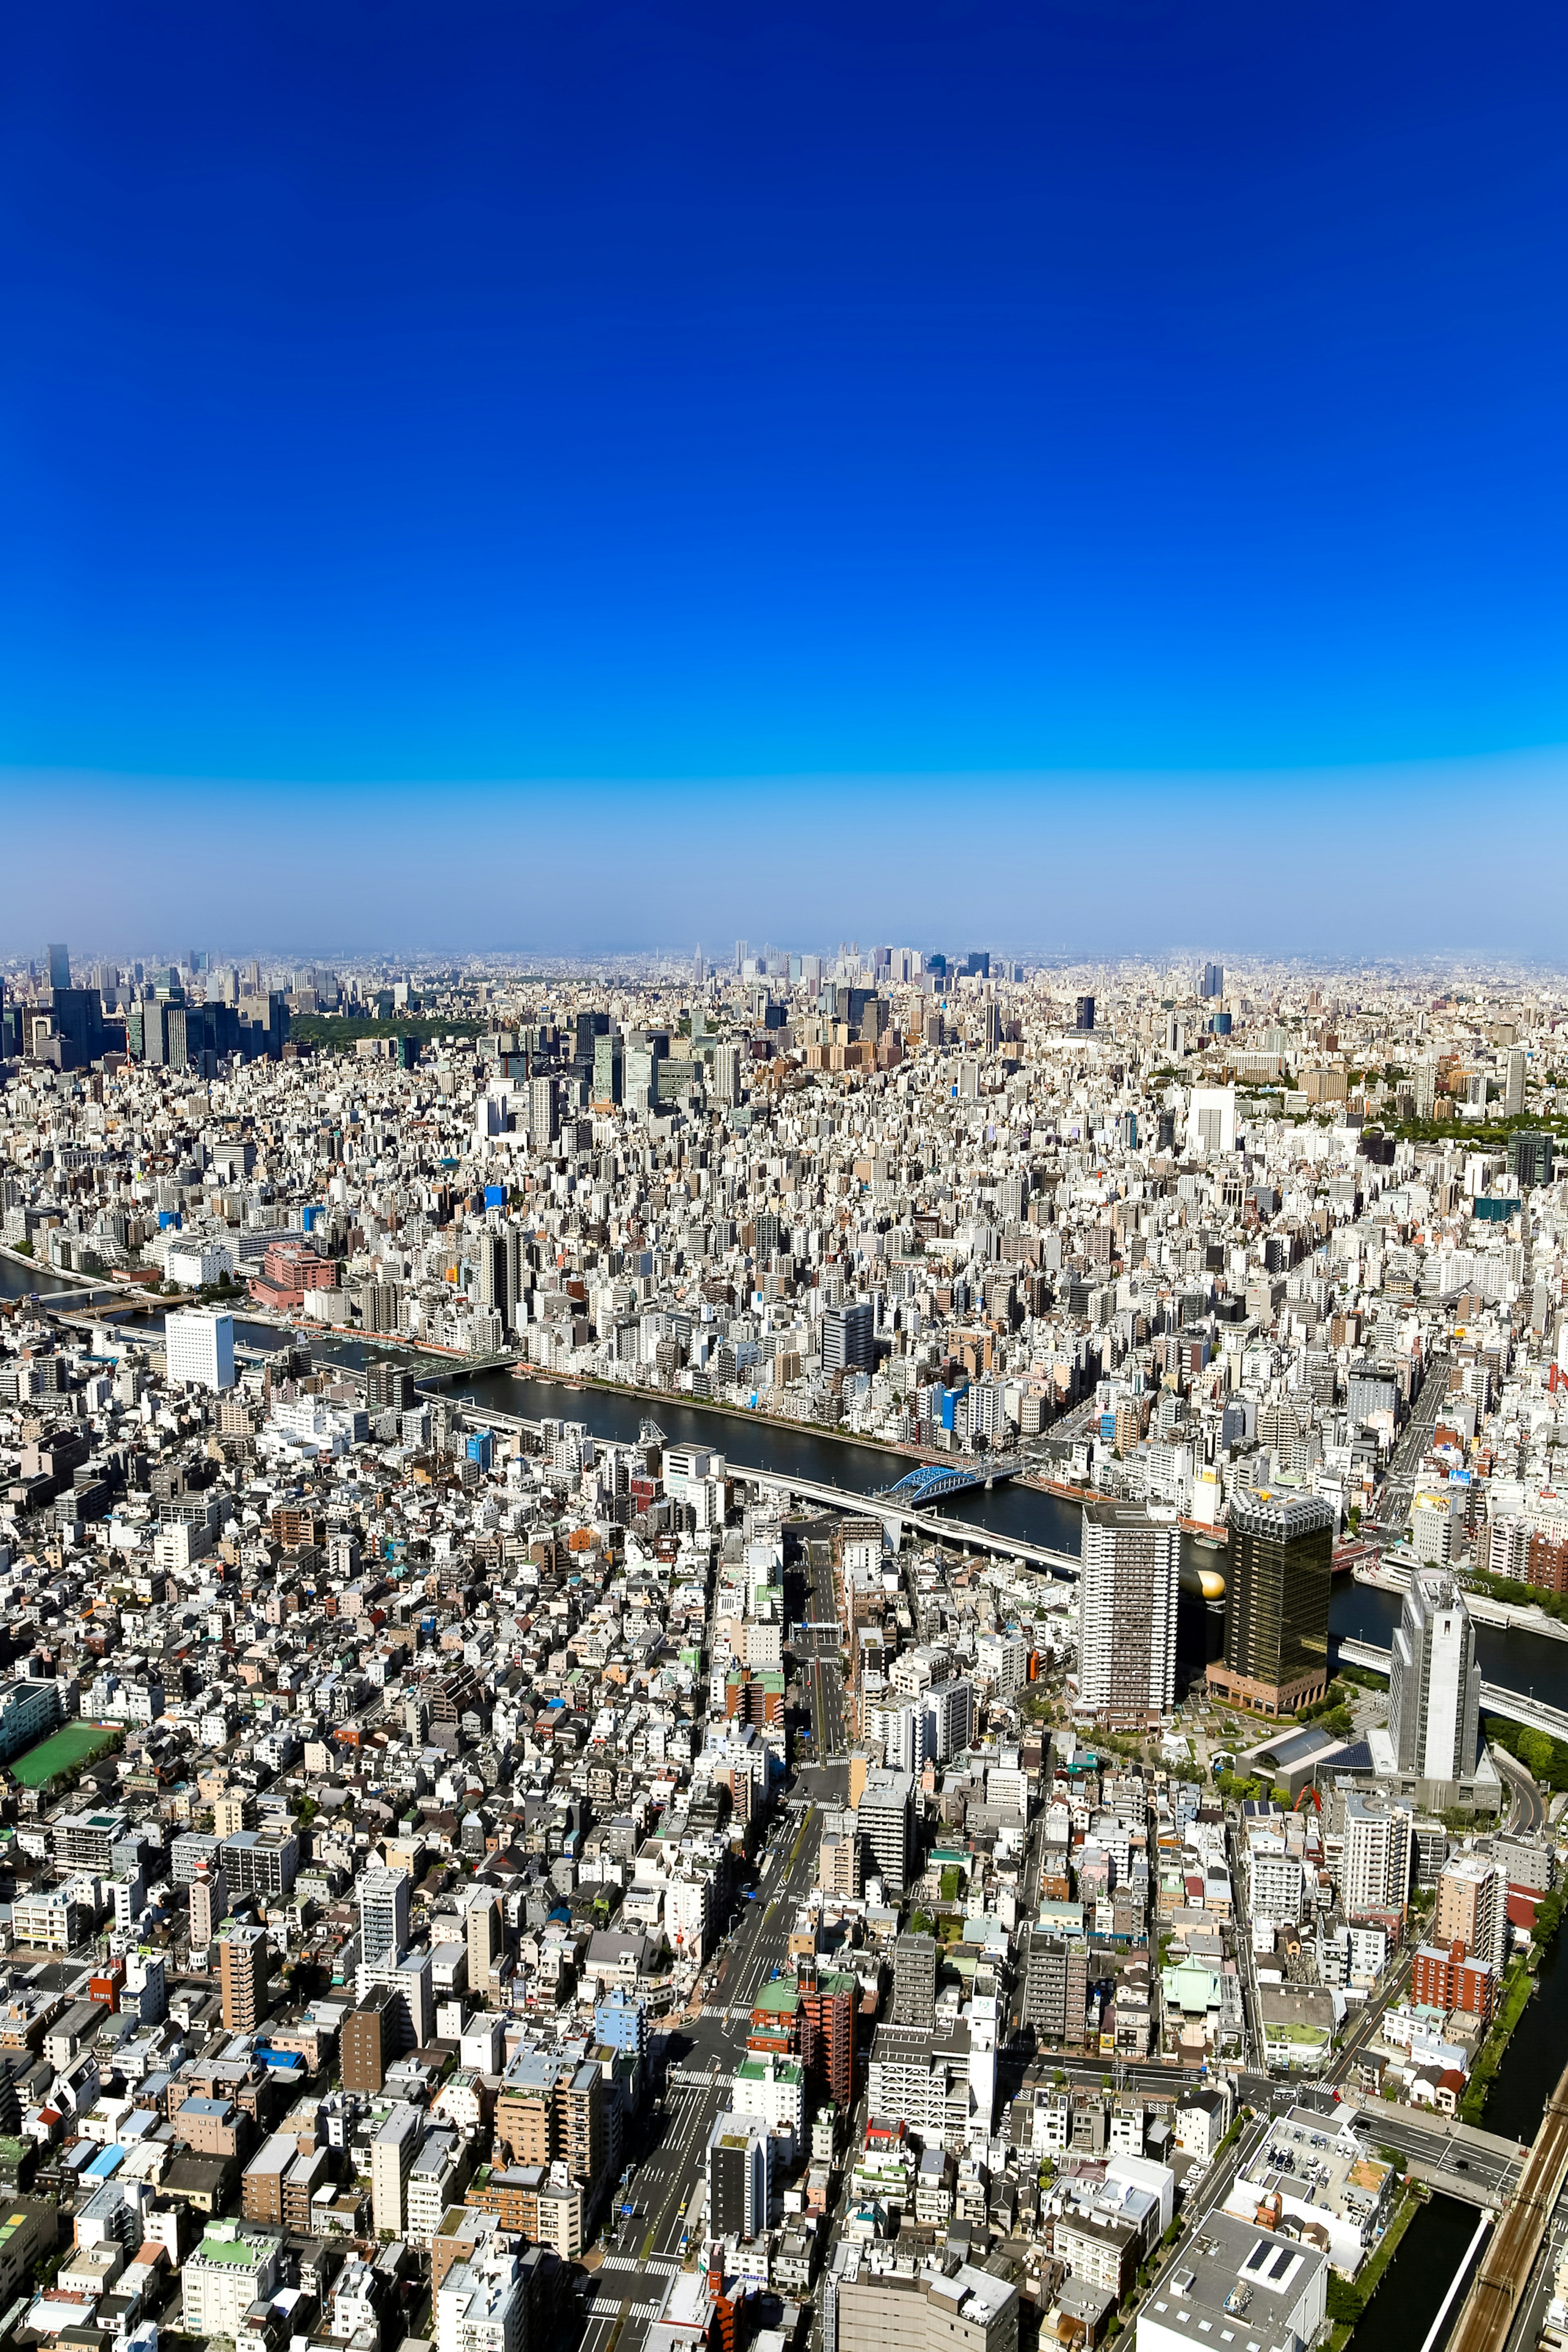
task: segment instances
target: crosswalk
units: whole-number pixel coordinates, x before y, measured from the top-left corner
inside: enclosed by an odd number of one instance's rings
[[[678,2065],[668,2069],[667,2080],[677,2087],[710,2088],[721,2078],[721,2070],[715,2069],[701,2071]],[[726,2012],[720,2011],[703,2013],[722,2016]]]

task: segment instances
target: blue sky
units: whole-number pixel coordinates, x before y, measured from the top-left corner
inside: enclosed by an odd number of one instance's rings
[[[256,822],[263,808],[331,839],[403,941],[537,943],[961,928],[1048,944],[1068,905],[1088,948],[1194,935],[1170,894],[1213,893],[1215,936],[1326,948],[1498,945],[1554,954],[1567,713],[1563,84],[1568,20],[1547,7],[1138,5],[670,6],[70,6],[12,19],[0,88],[0,803],[12,840],[48,862],[62,784],[87,814],[46,895],[96,926],[133,898],[151,921],[182,887],[143,833],[174,827],[211,845],[237,931],[276,938],[280,893],[302,935],[331,912]]]

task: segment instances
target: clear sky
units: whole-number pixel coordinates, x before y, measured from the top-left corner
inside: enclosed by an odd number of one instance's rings
[[[1568,22],[1560,7],[1020,0],[1018,5],[667,4],[52,4],[10,16],[0,68],[0,834],[36,862],[39,937],[174,913],[210,847],[237,937],[442,945],[948,933],[1106,949],[1212,933],[1216,944],[1559,950],[1568,720],[1568,147],[1562,131]],[[8,902],[0,944],[26,944],[34,908]]]

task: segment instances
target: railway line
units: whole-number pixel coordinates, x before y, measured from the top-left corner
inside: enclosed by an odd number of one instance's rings
[[[1447,2352],[1503,2352],[1568,2172],[1568,2073],[1566,2069],[1546,2108],[1517,2187],[1508,2202],[1476,2273],[1448,2341]]]

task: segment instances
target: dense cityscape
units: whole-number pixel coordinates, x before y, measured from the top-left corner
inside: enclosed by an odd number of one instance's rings
[[[1568,2325],[1544,2042],[1527,2128],[1508,2071],[1551,2014],[1568,1735],[1568,1197],[1555,1160],[1568,1126],[1568,986],[1524,971],[1060,962],[965,949],[789,951],[740,942],[724,958],[297,963],[206,953],[121,964],[50,946],[8,966],[0,1000],[0,2176],[5,2341],[129,2352],[186,2341],[436,2352],[1010,2352],[1061,2345],[1340,2347],[1437,2185],[1479,2220],[1432,2269],[1433,2302],[1470,2286],[1454,2340],[1561,2344]]]

